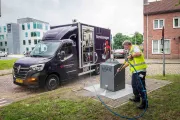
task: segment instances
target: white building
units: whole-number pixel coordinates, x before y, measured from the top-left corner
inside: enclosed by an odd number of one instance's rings
[[[0,51],[8,51],[7,42],[7,29],[6,25],[1,25],[0,28]]]
[[[41,41],[42,38],[45,32],[50,29],[50,27],[49,23],[34,19],[30,18],[21,18],[23,19],[18,19],[17,22],[19,24],[20,38],[20,52],[21,54],[26,51],[32,51],[36,44],[40,41]]]
[[[39,41],[41,41],[42,38],[44,33],[48,30],[50,29],[50,27],[49,23],[31,18],[22,18],[17,20],[17,23],[9,23],[6,25],[0,27],[0,50],[5,51],[6,51],[11,54],[23,54],[23,53],[28,51],[32,51],[32,50]]]

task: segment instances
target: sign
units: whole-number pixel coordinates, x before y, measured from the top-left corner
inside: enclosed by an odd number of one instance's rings
[[[104,39],[108,40],[110,38],[106,36],[102,36],[96,35],[96,38],[99,39]]]
[[[103,66],[102,69],[103,72],[112,72],[112,67],[107,66]]]
[[[164,27],[163,25],[162,34],[161,44],[164,45]]]

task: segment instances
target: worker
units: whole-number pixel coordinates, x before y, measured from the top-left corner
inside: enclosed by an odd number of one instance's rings
[[[147,66],[144,59],[144,56],[140,48],[136,45],[132,45],[132,43],[130,41],[126,40],[121,44],[123,45],[125,50],[128,50],[129,54],[126,56],[128,60],[131,64],[131,65],[127,62],[125,62],[124,66],[122,68],[118,68],[117,71],[118,72],[119,72],[123,69],[124,69],[128,66],[130,67],[130,71],[132,74],[132,86],[134,97],[135,98],[130,98],[129,100],[133,102],[140,102],[140,98],[142,98],[142,101],[140,105],[136,107],[138,107],[140,109],[145,109],[147,104],[147,108],[148,106],[148,101],[145,100],[147,100],[146,85],[145,83],[146,71]],[[139,78],[140,78],[142,82],[142,83],[140,82]],[[134,67],[134,68],[131,66],[132,64]],[[143,91],[143,87],[144,86],[145,91],[144,89]],[[138,75],[137,77],[137,73]]]

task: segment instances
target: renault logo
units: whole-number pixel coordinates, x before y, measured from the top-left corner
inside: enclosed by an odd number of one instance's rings
[[[21,65],[20,64],[17,68],[17,72],[18,74],[21,68]]]

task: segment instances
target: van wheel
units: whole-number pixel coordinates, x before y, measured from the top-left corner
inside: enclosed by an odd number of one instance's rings
[[[94,70],[95,75],[99,75],[100,73],[100,66],[98,64],[95,68],[95,72]]]
[[[51,76],[50,74],[46,80],[46,82],[45,89],[49,91],[53,90],[57,88],[59,84],[59,77],[57,75],[53,74]]]

